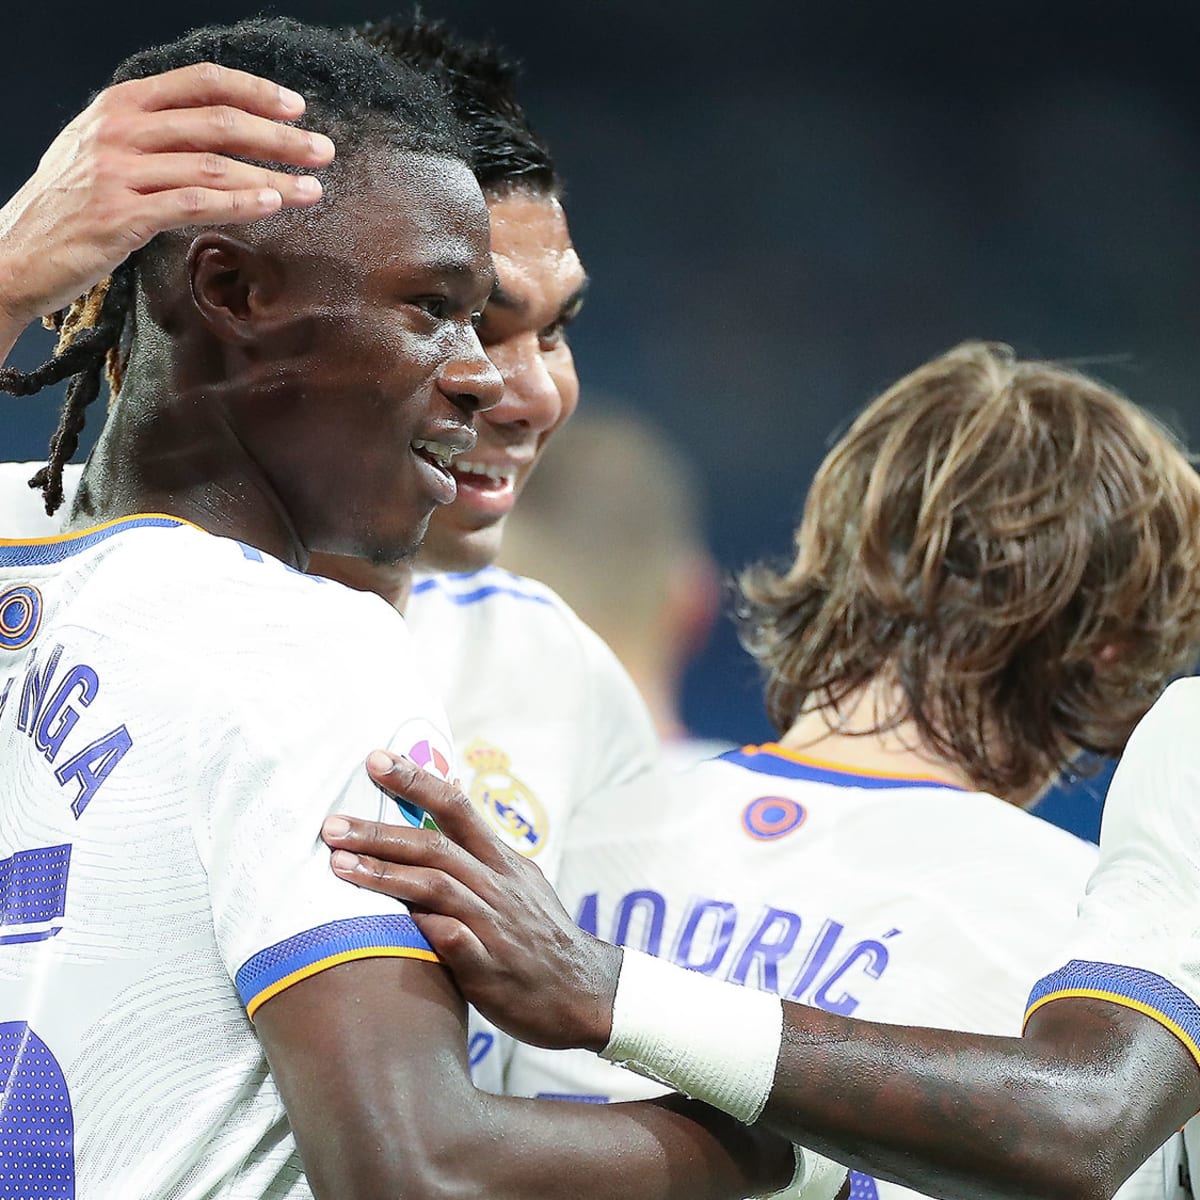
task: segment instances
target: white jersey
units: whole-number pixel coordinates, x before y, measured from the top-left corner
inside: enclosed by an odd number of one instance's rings
[[[299,574],[273,558],[167,517],[146,516],[35,544],[0,543],[0,1196],[97,1200],[310,1198],[285,1114],[250,1019],[258,1006],[294,983],[349,958],[434,956],[402,906],[335,878],[318,831],[330,811],[395,821],[398,807],[369,781],[362,760],[371,745],[389,745],[448,775],[453,771],[445,717],[420,676],[401,619],[381,600]]]
[[[990,795],[967,792],[938,782],[857,773],[769,745],[736,750],[681,774],[669,792],[650,798],[633,789],[605,808],[582,812],[575,822],[559,882],[561,898],[581,925],[607,940],[647,951],[690,969],[837,1013],[869,1020],[1015,1035],[1030,982],[1042,971],[1074,920],[1077,900],[1095,863],[1096,848]],[[508,1087],[517,1094],[603,1101],[654,1094],[647,1081],[584,1052],[557,1052],[519,1047],[509,1068]],[[1161,1153],[1120,1194],[1163,1197],[1179,1151],[1177,1138],[1168,1164]],[[905,1189],[853,1172],[853,1196],[911,1197]]]
[[[560,868],[568,822],[581,806],[605,808],[606,798],[637,780],[647,780],[657,767],[658,745],[650,717],[633,683],[608,647],[549,587],[496,567],[470,573],[418,575],[405,614],[417,647],[437,681],[454,728],[463,788],[507,843],[533,860],[553,884]],[[513,1042],[472,1011],[470,1056],[475,1084],[495,1093],[504,1089],[503,1073]]]
[[[46,515],[42,491],[30,488],[28,482],[45,464],[38,462],[0,462],[0,538],[14,539],[37,538],[54,535],[60,531],[63,515],[68,511],[82,471],[82,465],[70,464],[65,467],[63,479],[66,501],[55,516]]]
[[[417,574],[405,615],[415,646],[447,708],[458,748],[462,786],[508,844],[533,859],[552,883],[557,878],[567,824],[575,810],[585,804],[603,806],[604,797],[658,770],[658,742],[650,717],[634,684],[607,645],[547,586],[494,567],[470,573]],[[60,518],[46,516],[39,495],[26,484],[41,463],[0,463],[0,535],[39,536],[57,533]],[[513,1042],[472,1011],[470,1053],[473,1080],[494,1093],[503,1090],[503,1071]],[[70,464],[64,471],[65,512],[78,486],[82,467]]]

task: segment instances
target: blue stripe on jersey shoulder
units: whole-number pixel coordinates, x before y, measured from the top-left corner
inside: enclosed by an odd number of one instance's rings
[[[263,1000],[289,984],[316,973],[338,961],[394,953],[404,956],[436,959],[432,949],[409,915],[398,913],[394,915],[368,915],[341,919],[302,932],[257,953],[243,964],[236,974],[235,983],[244,1005],[251,1011]]]
[[[1102,999],[1145,1013],[1175,1034],[1200,1063],[1200,1007],[1193,998],[1169,981],[1150,971],[1125,965],[1083,960],[1072,960],[1063,967],[1039,981],[1033,988],[1026,1006],[1026,1020],[1043,1005],[1059,999],[1074,998]]]
[[[417,582],[412,589],[413,596],[436,591],[451,603],[460,606],[471,605],[495,596],[503,596],[553,607],[555,603],[551,597],[528,589],[529,580],[497,568],[488,567],[475,572],[447,573],[431,576]]]
[[[912,779],[892,776],[864,774],[825,765],[819,765],[780,755],[760,747],[746,747],[717,756],[719,761],[725,761],[762,774],[793,779],[800,779],[839,786],[878,790],[894,789],[931,788],[958,791],[964,790],[952,784],[926,779]]]
[[[55,564],[86,550],[114,535],[132,529],[150,527],[174,527],[190,524],[182,519],[160,514],[146,514],[122,518],[78,533],[24,541],[0,539],[0,568],[34,566]]]

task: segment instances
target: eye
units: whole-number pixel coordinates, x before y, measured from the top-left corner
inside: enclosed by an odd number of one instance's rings
[[[555,322],[539,331],[539,348],[543,353],[557,348],[565,343],[567,339],[567,330],[580,313],[582,306],[582,301],[578,300],[569,307]]]
[[[435,295],[414,298],[410,303],[436,319],[443,319],[447,315],[449,304],[446,297]]]

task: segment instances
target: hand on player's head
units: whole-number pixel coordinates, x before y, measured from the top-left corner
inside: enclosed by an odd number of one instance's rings
[[[576,927],[538,867],[503,844],[460,790],[401,757],[377,750],[367,759],[368,774],[383,790],[424,810],[439,826],[433,829],[333,817],[326,821],[322,837],[333,848],[332,867],[339,876],[355,884],[408,902],[419,927],[471,1002],[499,1027],[526,1042],[555,1048],[583,1045],[601,1048],[608,1040],[620,952]]]
[[[238,160],[244,158],[310,168],[326,166],[335,154],[328,137],[286,124],[304,113],[304,98],[254,75],[208,62],[110,86],[60,133],[41,160],[37,170],[0,213],[0,311],[17,325],[67,306],[160,232],[192,225],[248,222],[278,211],[281,206],[309,206],[321,198],[321,185],[315,177],[278,171]]]

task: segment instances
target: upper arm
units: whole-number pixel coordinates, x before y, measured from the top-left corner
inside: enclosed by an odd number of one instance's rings
[[[429,1194],[434,1183],[452,1169],[454,1132],[477,1099],[467,1074],[465,1020],[462,1001],[444,969],[432,964],[393,959],[367,959],[334,967],[292,986],[263,1004],[254,1021],[291,1124],[312,1190],[318,1200]]]
[[[1200,797],[1200,746],[1194,732],[1200,716],[1200,680],[1186,679],[1173,685],[1134,731],[1107,796],[1098,866],[1090,880],[1059,968],[1033,986],[1025,1037],[1047,1050],[1069,1055],[1085,1089],[1089,1071],[1094,1071],[1098,1089],[1087,1111],[1107,1152],[1135,1165],[1200,1108]]]
[[[1027,1023],[1024,1040],[1037,1050],[1043,1064],[1062,1064],[1071,1081],[1070,1104],[1065,1114],[1074,1124],[1073,1137],[1080,1142],[1079,1154],[1088,1154],[1107,1164],[1113,1189],[1200,1109],[1200,1069],[1184,1044],[1155,1018],[1136,1009],[1094,998],[1065,998],[1037,1009]]]

